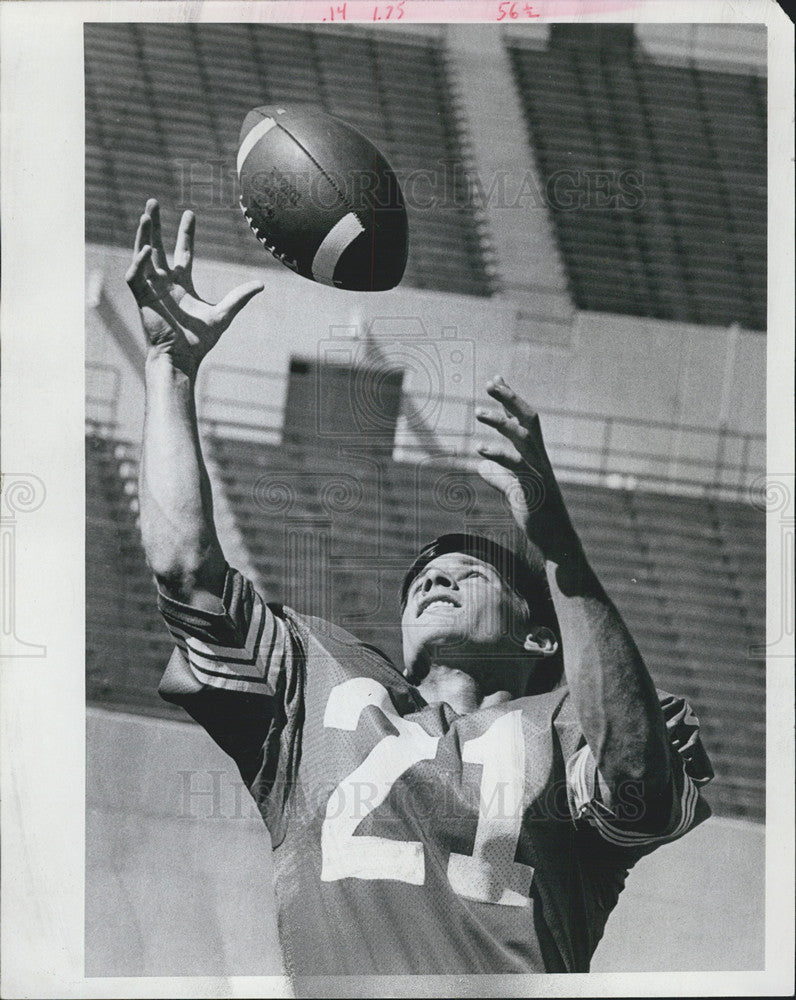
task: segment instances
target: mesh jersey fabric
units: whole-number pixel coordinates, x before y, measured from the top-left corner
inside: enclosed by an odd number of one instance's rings
[[[633,863],[662,843],[678,838],[710,814],[697,788],[712,776],[693,713],[683,699],[659,693],[670,737],[673,780],[665,825],[644,829],[644,804],[637,789],[628,788],[622,822],[615,817],[566,687],[459,716],[446,704],[427,704],[382,652],[329,623],[262,600],[248,579],[229,568],[219,614],[196,610],[160,595],[159,606],[177,645],[160,686],[161,696],[184,707],[233,758],[266,823],[272,840],[280,938],[289,975],[441,974],[585,971]],[[634,793],[640,822],[630,822]]]

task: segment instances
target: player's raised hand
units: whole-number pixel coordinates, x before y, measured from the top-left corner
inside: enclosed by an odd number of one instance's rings
[[[139,221],[132,262],[125,277],[139,307],[143,327],[150,346],[161,348],[195,371],[203,357],[209,352],[240,311],[264,286],[257,281],[239,285],[218,303],[212,304],[200,298],[194,289],[192,275],[195,217],[192,211],[184,212],[179,226],[172,267],[168,263],[162,240],[159,204],[150,198]]]
[[[477,407],[476,418],[497,433],[480,443],[477,450],[486,460],[479,464],[478,470],[484,480],[503,493],[518,524],[545,555],[552,555],[574,532],[544,443],[538,414],[504,382],[501,376],[497,376],[486,384],[487,393],[500,404],[500,408]]]

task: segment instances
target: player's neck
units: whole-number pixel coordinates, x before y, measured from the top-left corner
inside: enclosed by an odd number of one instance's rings
[[[418,691],[428,704],[446,702],[457,714],[467,714],[509,700],[519,695],[501,687],[497,690],[487,690],[477,678],[457,668],[435,663],[430,666],[428,674],[418,686]]]

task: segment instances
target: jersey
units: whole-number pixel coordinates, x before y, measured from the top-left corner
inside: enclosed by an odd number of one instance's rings
[[[329,623],[265,601],[239,572],[228,568],[220,613],[198,611],[160,595],[159,604],[177,645],[160,686],[161,696],[184,707],[234,760],[271,834],[280,939],[290,975],[437,974],[585,971],[632,865],[650,850],[685,833],[710,813],[697,787],[711,776],[695,718],[684,700],[661,694],[661,703],[671,738],[672,791],[656,829],[644,829],[644,802],[638,788],[626,788],[622,822],[603,784],[566,687],[459,715],[447,703],[428,704],[382,652]],[[642,822],[630,822],[634,805]]]

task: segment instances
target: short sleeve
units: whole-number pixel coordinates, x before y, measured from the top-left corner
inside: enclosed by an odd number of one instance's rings
[[[636,850],[641,854],[647,853],[659,844],[676,840],[710,815],[710,810],[700,793],[699,789],[713,778],[713,771],[699,735],[699,722],[688,703],[683,699],[659,692],[661,707],[669,736],[672,778],[671,799],[665,811],[666,821],[655,830],[643,829],[643,820],[647,807],[641,789],[636,785],[620,792],[623,818],[618,818],[619,801],[609,807],[610,797],[588,744],[583,746],[567,760],[567,779],[570,809],[574,819],[587,821],[606,842],[615,846]],[[628,821],[634,812],[638,822]]]
[[[176,646],[159,687],[159,693],[166,700],[182,706],[236,762],[248,785],[262,768],[267,743],[278,745],[274,737],[289,719],[292,682],[302,651],[280,605],[269,605],[264,602],[250,581],[235,569],[228,567],[218,611],[210,612],[183,604],[159,592],[158,605]]]

